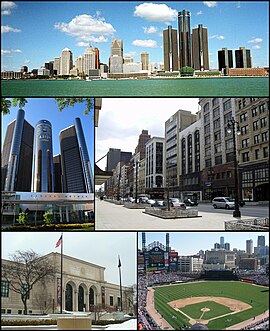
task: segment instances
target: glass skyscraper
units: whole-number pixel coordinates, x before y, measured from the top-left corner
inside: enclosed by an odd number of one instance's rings
[[[54,183],[53,160],[52,133],[52,127],[50,122],[46,120],[41,120],[36,124],[35,133],[35,155],[34,164],[33,181],[32,190],[35,192],[54,192]]]
[[[178,21],[179,43],[179,55],[180,69],[187,66],[192,68],[191,51],[191,42],[190,21],[190,13],[189,11],[183,10],[178,13]]]

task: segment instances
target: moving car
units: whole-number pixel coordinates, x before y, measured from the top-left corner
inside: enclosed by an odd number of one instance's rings
[[[184,200],[184,203],[188,206],[197,206],[198,204],[198,202],[196,201],[194,201],[189,198],[188,198]]]
[[[232,210],[235,206],[235,200],[229,197],[216,197],[212,200],[212,204],[215,209],[218,208],[223,208],[228,209],[232,208]]]
[[[186,207],[185,203],[181,202],[180,201],[178,198],[170,198],[169,201],[171,207],[179,208],[182,209],[186,209]],[[166,200],[164,200],[164,205],[166,206],[168,205],[168,201]]]

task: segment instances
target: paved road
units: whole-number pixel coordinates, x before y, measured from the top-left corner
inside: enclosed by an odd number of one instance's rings
[[[196,218],[176,219],[162,219],[143,213],[144,209],[132,209],[124,208],[123,206],[96,199],[95,207],[96,211],[96,218],[95,222],[96,226],[96,230],[132,230],[136,231],[145,230],[208,230],[212,231],[221,230],[225,230],[224,221],[232,220],[234,219],[232,215],[233,211],[221,210],[222,209],[215,210],[210,204],[202,204],[198,206],[199,214],[201,217]],[[242,219],[254,218],[254,214],[259,213],[259,211],[253,211],[262,208],[263,216],[269,215],[267,211],[268,207],[245,207],[241,208],[242,212],[246,208]]]

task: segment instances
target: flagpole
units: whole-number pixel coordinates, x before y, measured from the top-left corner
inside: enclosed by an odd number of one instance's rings
[[[63,292],[63,232],[61,235],[62,239],[61,246],[61,268],[60,266],[61,270],[60,269],[61,276],[60,274],[61,278],[61,286],[60,284],[61,290],[61,299],[60,312],[62,315],[63,309],[63,298],[62,300]]]
[[[123,311],[122,298],[122,289],[121,274],[121,267],[120,256],[118,256],[119,263],[118,265],[119,269],[119,273],[120,287],[120,309],[121,313]]]

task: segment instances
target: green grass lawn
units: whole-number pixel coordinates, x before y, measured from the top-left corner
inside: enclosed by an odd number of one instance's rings
[[[179,312],[177,312],[166,303],[171,301],[189,297],[213,296],[220,297],[231,298],[242,301],[252,306],[252,308],[239,313],[219,318],[208,323],[208,328],[214,330],[220,330],[224,328],[241,322],[249,318],[259,315],[269,308],[268,299],[269,301],[269,288],[256,286],[251,284],[234,281],[208,281],[206,282],[185,283],[179,285],[167,286],[156,288],[154,293],[155,301],[155,307],[174,328],[178,328],[185,325],[188,325],[188,319]],[[173,315],[177,318],[172,318]],[[207,314],[204,318],[206,319]]]
[[[221,304],[211,301],[207,301],[199,303],[189,305],[179,309],[189,316],[194,319],[200,319],[202,315],[202,319],[206,320],[232,312],[229,308]],[[200,310],[203,308],[208,308],[211,310],[207,312],[204,312],[203,317],[202,314],[203,312]]]

